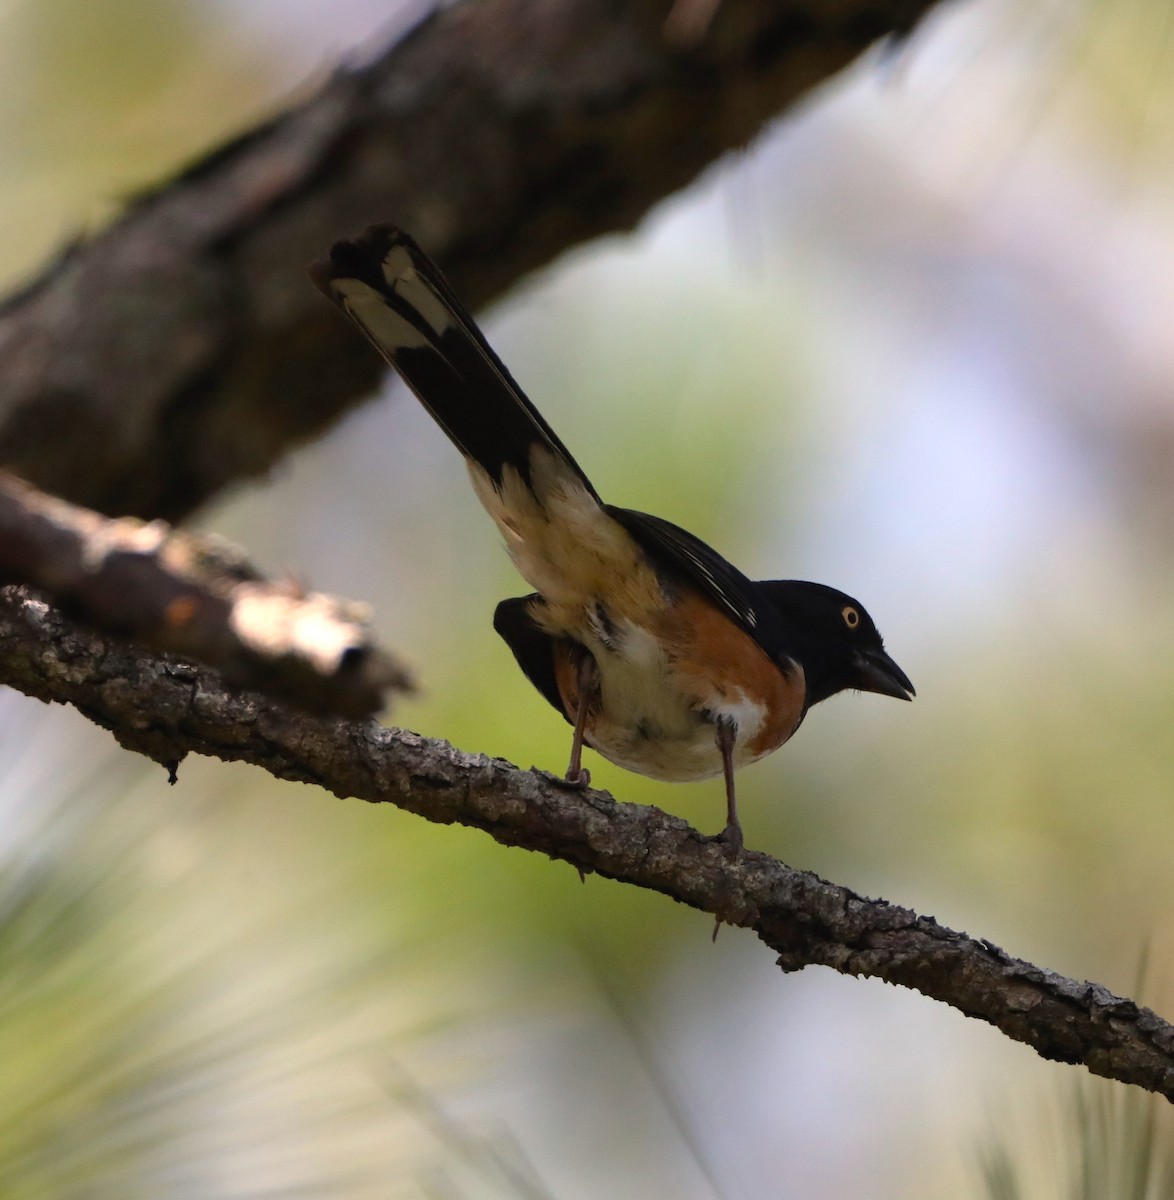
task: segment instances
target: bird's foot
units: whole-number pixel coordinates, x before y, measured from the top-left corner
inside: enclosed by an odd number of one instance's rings
[[[727,824],[720,833],[706,837],[705,841],[726,846],[734,859],[741,856],[744,850],[744,841],[743,834],[740,824]]]
[[[550,783],[561,788],[579,791],[584,791],[589,788],[591,779],[590,772],[585,768],[580,768],[577,774],[573,777],[570,773],[563,775],[537,767],[532,767],[533,772]]]

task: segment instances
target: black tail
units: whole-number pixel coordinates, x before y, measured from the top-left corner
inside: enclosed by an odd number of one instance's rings
[[[354,240],[335,243],[328,259],[310,267],[311,278],[355,323],[401,376],[455,445],[499,483],[504,466],[513,466],[529,482],[530,450],[536,442],[555,453],[595,496],[594,489],[563,444],[512,378],[436,266],[408,235],[392,225],[374,225]]]

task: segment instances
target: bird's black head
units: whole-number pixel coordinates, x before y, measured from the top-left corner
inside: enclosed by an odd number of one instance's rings
[[[848,688],[871,692],[911,701],[915,693],[912,683],[885,651],[880,633],[866,610],[855,599],[829,586],[803,581],[787,580],[760,582],[760,592],[778,614],[790,647],[787,652],[799,661],[805,671],[809,706]]]

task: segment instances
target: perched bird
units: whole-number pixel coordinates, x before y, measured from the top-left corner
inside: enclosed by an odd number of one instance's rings
[[[408,235],[392,225],[379,225],[332,248],[329,258],[309,268],[314,282],[352,320],[400,375],[465,458],[475,492],[501,532],[513,561],[536,593],[500,602],[493,622],[532,684],[574,728],[567,779],[585,786],[590,776],[580,763],[584,743],[623,768],[661,780],[697,780],[724,774],[728,818],[721,837],[738,853],[744,843],[735,798],[734,770],[769,753],[791,738],[811,706],[847,688],[911,700],[914,686],[884,650],[881,636],[863,606],[846,594],[821,584],[794,580],[752,581],[697,537],[658,517],[605,504],[561,441],[509,374],[435,264]]]

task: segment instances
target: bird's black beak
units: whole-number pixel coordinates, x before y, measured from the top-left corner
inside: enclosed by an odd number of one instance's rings
[[[896,663],[882,650],[859,651],[855,658],[855,671],[852,686],[858,689],[905,700],[912,700],[916,693],[910,680]]]

